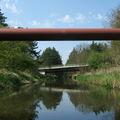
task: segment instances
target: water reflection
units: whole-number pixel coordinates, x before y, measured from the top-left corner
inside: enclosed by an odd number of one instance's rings
[[[47,109],[49,110],[50,108],[50,110],[53,109],[55,110],[56,108],[60,103],[62,97],[62,93],[60,92],[52,92],[50,89],[49,91],[41,90],[40,94],[38,95],[40,95],[40,99],[38,100],[42,101],[42,102]],[[42,107],[41,106],[41,108],[42,108]]]
[[[40,87],[39,85],[35,85],[35,86],[23,88],[18,92],[6,91],[0,93],[0,120],[38,120],[42,119],[47,120],[59,120],[63,119],[76,120],[118,120],[120,119],[120,92],[118,91],[108,90],[101,88],[90,88],[86,90],[80,89],[75,90],[69,89],[54,88]]]

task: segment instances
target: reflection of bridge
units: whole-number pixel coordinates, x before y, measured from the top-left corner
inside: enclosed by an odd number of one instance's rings
[[[78,71],[83,69],[87,69],[88,67],[88,65],[75,65],[71,66],[65,66],[53,67],[39,68],[39,70],[41,74],[50,73],[63,72],[71,72]]]
[[[41,92],[43,89],[43,91],[47,91],[50,92],[48,91],[53,92],[61,92],[74,93],[89,93],[89,91],[88,90],[84,90],[80,89],[82,90],[78,89],[70,89],[66,88],[68,89],[64,88],[60,88],[48,87],[40,87]]]

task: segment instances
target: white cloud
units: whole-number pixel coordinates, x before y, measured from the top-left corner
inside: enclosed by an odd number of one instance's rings
[[[77,22],[80,23],[84,23],[86,17],[82,14],[78,14],[76,18]]]
[[[99,14],[97,14],[97,19],[101,20],[104,19],[103,15]]]
[[[54,23],[50,21],[47,21],[43,23],[43,27],[48,28],[50,28],[54,26]]]
[[[19,10],[17,7],[18,0],[4,0],[1,2],[1,6],[3,6],[0,8],[10,10],[12,13],[17,14],[21,13],[22,11],[23,10]]]
[[[3,0],[4,3],[11,3],[9,2],[13,3],[17,3],[19,1],[17,0]]]
[[[12,4],[10,4],[6,3],[5,6],[9,11],[10,9],[13,13],[17,14],[21,12],[19,11],[14,3]]]
[[[33,20],[31,25],[34,27],[41,28],[50,28],[54,27],[54,25],[55,23],[51,21],[47,20],[42,22],[36,21],[38,20]]]
[[[49,20],[45,20],[47,21],[42,22],[40,26],[40,28],[53,28],[56,22],[54,20],[54,22]]]
[[[58,19],[57,21],[59,22],[66,23],[70,23],[74,22],[74,20],[71,16],[67,14],[68,15],[66,15],[63,17]]]
[[[40,22],[39,22],[35,20],[32,21],[32,26],[40,26]]]
[[[58,22],[67,23],[68,23],[72,26],[77,22],[79,24],[85,23],[84,22],[86,18],[86,16],[82,14],[78,14],[78,15],[74,17],[72,16],[71,18],[71,16],[67,14],[68,15],[63,16],[65,17],[59,18],[57,20]]]
[[[0,8],[1,9],[3,9],[3,5],[1,3]]]
[[[7,22],[10,26],[15,27],[22,27],[22,23],[20,21],[16,20],[8,20]]]

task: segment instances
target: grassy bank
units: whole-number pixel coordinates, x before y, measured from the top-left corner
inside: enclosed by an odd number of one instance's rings
[[[8,89],[21,86],[22,85],[27,84],[31,84],[37,82],[42,82],[40,83],[47,82],[51,82],[51,80],[54,80],[54,76],[45,76],[41,75],[38,73],[34,74],[26,72],[24,72],[16,70],[17,71],[13,70],[9,70],[4,69],[0,70],[0,89]]]
[[[113,68],[106,70],[101,70],[100,72],[100,70],[96,72],[92,72],[88,74],[88,73],[78,75],[76,78],[77,81],[79,81],[79,83],[82,83],[90,85],[97,85],[102,86],[108,88],[119,88],[120,90],[120,68],[118,67],[114,68]]]

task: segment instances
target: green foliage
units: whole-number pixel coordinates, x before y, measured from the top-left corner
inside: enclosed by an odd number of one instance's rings
[[[120,65],[120,41],[111,41],[111,47],[110,54],[113,60],[116,65]]]
[[[120,88],[120,75],[118,71],[115,71],[111,73],[104,72],[100,74],[96,74],[86,75],[80,75],[75,78],[81,83],[87,84],[98,85],[108,88]]]
[[[58,65],[62,65],[62,61],[60,56],[58,52],[59,51],[55,51],[57,50],[53,47],[54,48],[46,48],[46,49],[43,53],[40,58],[40,61],[42,61],[42,66],[49,66]]]
[[[37,57],[39,56],[39,52],[36,51],[37,47],[37,42],[33,41],[18,41],[20,42],[16,41],[0,41],[0,68],[13,69],[17,70],[21,70],[26,71],[33,72],[38,69]],[[0,28],[6,27],[8,26],[5,22],[6,19],[0,9]]]
[[[69,56],[69,57],[66,64],[87,64],[87,60],[89,56],[90,49],[88,45],[83,45],[85,46],[80,45],[78,46],[77,46],[74,48],[73,49]]]
[[[9,26],[7,25],[9,24],[5,23],[6,18],[2,12],[1,13],[1,8],[0,10],[0,28],[4,26],[5,27]]]
[[[35,41],[28,41],[29,46],[28,51],[31,57],[38,58],[40,53],[40,51],[37,52],[36,49],[38,48],[37,44],[39,44]]]
[[[101,53],[101,52],[105,52],[105,51],[108,47],[108,45],[106,44],[102,44],[100,43],[96,44],[98,43],[94,43],[94,40],[93,42],[90,46],[90,50],[93,51]]]
[[[109,26],[113,28],[120,28],[120,6],[116,7],[118,8],[113,9],[108,17],[109,19]]]
[[[108,53],[109,48],[108,44],[94,43],[94,40],[91,45],[86,45],[82,46],[80,45],[73,49],[74,50],[70,53],[69,58],[67,61],[67,64],[89,64],[90,68],[96,69],[104,67],[107,67],[107,65],[112,64],[112,60],[110,55]]]
[[[51,84],[55,83],[56,79],[56,76],[51,74],[50,74],[46,75],[46,76],[44,80],[45,83],[47,84]]]
[[[95,69],[102,68],[105,64],[106,62],[105,58],[106,59],[103,53],[93,52],[92,52],[88,60],[88,64],[90,68]]]
[[[70,55],[69,55],[69,59],[67,60],[67,64],[73,64],[77,62],[77,58],[76,57],[78,56],[78,53],[77,50],[74,48],[73,51],[70,53]],[[75,58],[76,58],[76,59]]]
[[[118,7],[112,10],[108,16],[109,20],[108,23],[111,28],[120,28],[120,6],[118,6]],[[115,61],[113,62],[117,65],[120,65],[120,41],[111,41],[111,46],[110,55],[111,55],[113,60]]]
[[[37,64],[33,57],[32,56],[29,51],[31,50],[32,52],[32,49],[29,43],[30,42],[27,42],[23,41],[25,42],[9,41],[1,41],[0,44],[0,67],[3,68],[11,69],[22,70],[28,70],[30,71],[36,69],[37,65],[35,64]]]
[[[0,88],[8,88],[20,85],[21,81],[21,78],[13,77],[9,75],[6,75],[0,74]]]
[[[51,49],[52,48],[47,48],[46,51],[43,52],[42,56],[40,56],[40,51],[36,51],[37,47],[38,49],[37,42],[35,41],[0,41],[0,68],[1,70],[5,69],[7,71],[21,71],[29,73],[31,76],[32,77],[27,77],[22,74],[14,72],[12,73],[18,75],[17,77],[13,75],[13,76],[6,74],[4,75],[1,71],[0,78],[0,86],[8,88],[9,87],[16,85],[16,86],[22,84],[26,79],[27,83],[34,82],[35,80],[39,80],[41,78],[41,74],[40,76],[38,69],[40,65],[48,66],[55,65],[61,65],[62,63],[62,61],[58,51],[55,50],[55,48]],[[6,17],[4,17],[0,9],[0,28],[7,27],[9,26],[5,23]],[[48,77],[44,78],[44,82],[53,82],[50,80],[53,80],[54,82],[53,76],[46,76]]]

